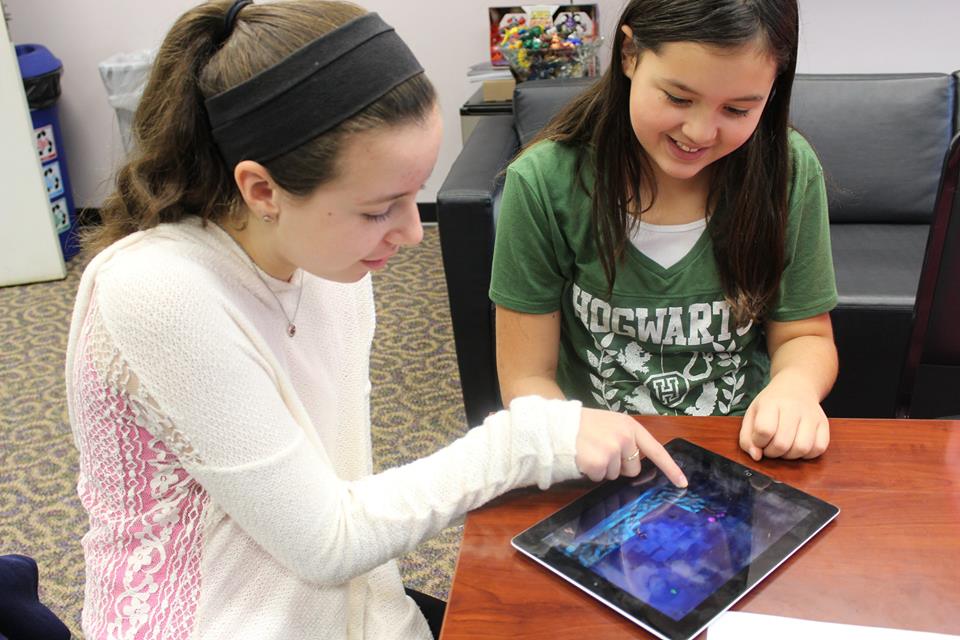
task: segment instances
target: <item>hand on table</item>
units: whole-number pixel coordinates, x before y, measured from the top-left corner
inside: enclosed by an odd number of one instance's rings
[[[804,388],[801,382],[775,378],[756,397],[747,409],[742,422],[739,439],[740,447],[757,462],[763,457],[793,459],[811,459],[823,454],[829,443],[830,436],[828,420],[820,405],[815,393]]]
[[[640,473],[642,457],[648,457],[674,485],[682,488],[687,486],[687,481],[682,471],[662,445],[643,427],[634,419],[624,414],[602,410],[583,408],[581,415],[581,421],[576,440],[576,463],[579,471],[594,481],[616,478],[621,475],[635,477]]]

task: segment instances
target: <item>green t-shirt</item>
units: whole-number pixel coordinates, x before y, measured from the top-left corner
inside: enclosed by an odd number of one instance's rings
[[[591,201],[574,175],[578,148],[548,140],[529,149],[508,168],[497,226],[490,295],[495,304],[528,314],[561,311],[561,333],[557,381],[564,394],[592,406],[636,414],[740,415],[769,380],[769,359],[761,326],[736,327],[723,293],[709,233],[706,229],[689,253],[666,269],[627,243],[625,260],[618,265],[612,295],[607,296],[607,283],[596,249],[590,222]],[[808,143],[797,132],[790,132],[792,166],[784,273],[769,319],[786,322],[811,317],[833,309],[837,297],[831,254],[825,185],[820,164]],[[589,189],[593,178],[585,176]]]

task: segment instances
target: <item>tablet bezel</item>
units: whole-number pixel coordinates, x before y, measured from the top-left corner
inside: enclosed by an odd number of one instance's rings
[[[763,491],[773,491],[796,506],[806,509],[810,512],[774,543],[698,605],[682,619],[676,620],[591,571],[543,541],[551,533],[635,479],[624,477],[603,484],[517,535],[512,539],[512,546],[532,559],[664,640],[688,640],[698,634],[716,617],[733,605],[837,516],[839,509],[829,503],[681,438],[676,438],[665,445],[671,455],[683,454],[707,459],[726,475],[751,478],[749,482],[752,492],[758,492],[757,485],[763,485]],[[653,483],[662,473],[645,460],[644,471],[655,470],[649,482]]]

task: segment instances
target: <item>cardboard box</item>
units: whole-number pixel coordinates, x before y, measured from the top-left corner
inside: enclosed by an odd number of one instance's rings
[[[511,101],[516,82],[512,77],[508,79],[499,79],[482,81],[482,96],[484,101],[488,102]]]

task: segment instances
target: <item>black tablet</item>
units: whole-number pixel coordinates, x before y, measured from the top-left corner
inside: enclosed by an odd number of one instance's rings
[[[717,616],[724,612],[839,514],[837,507],[680,438],[665,445],[688,478],[689,488],[678,489],[646,459],[640,476],[609,481],[513,538],[513,547],[664,640],[688,640],[700,632]]]

